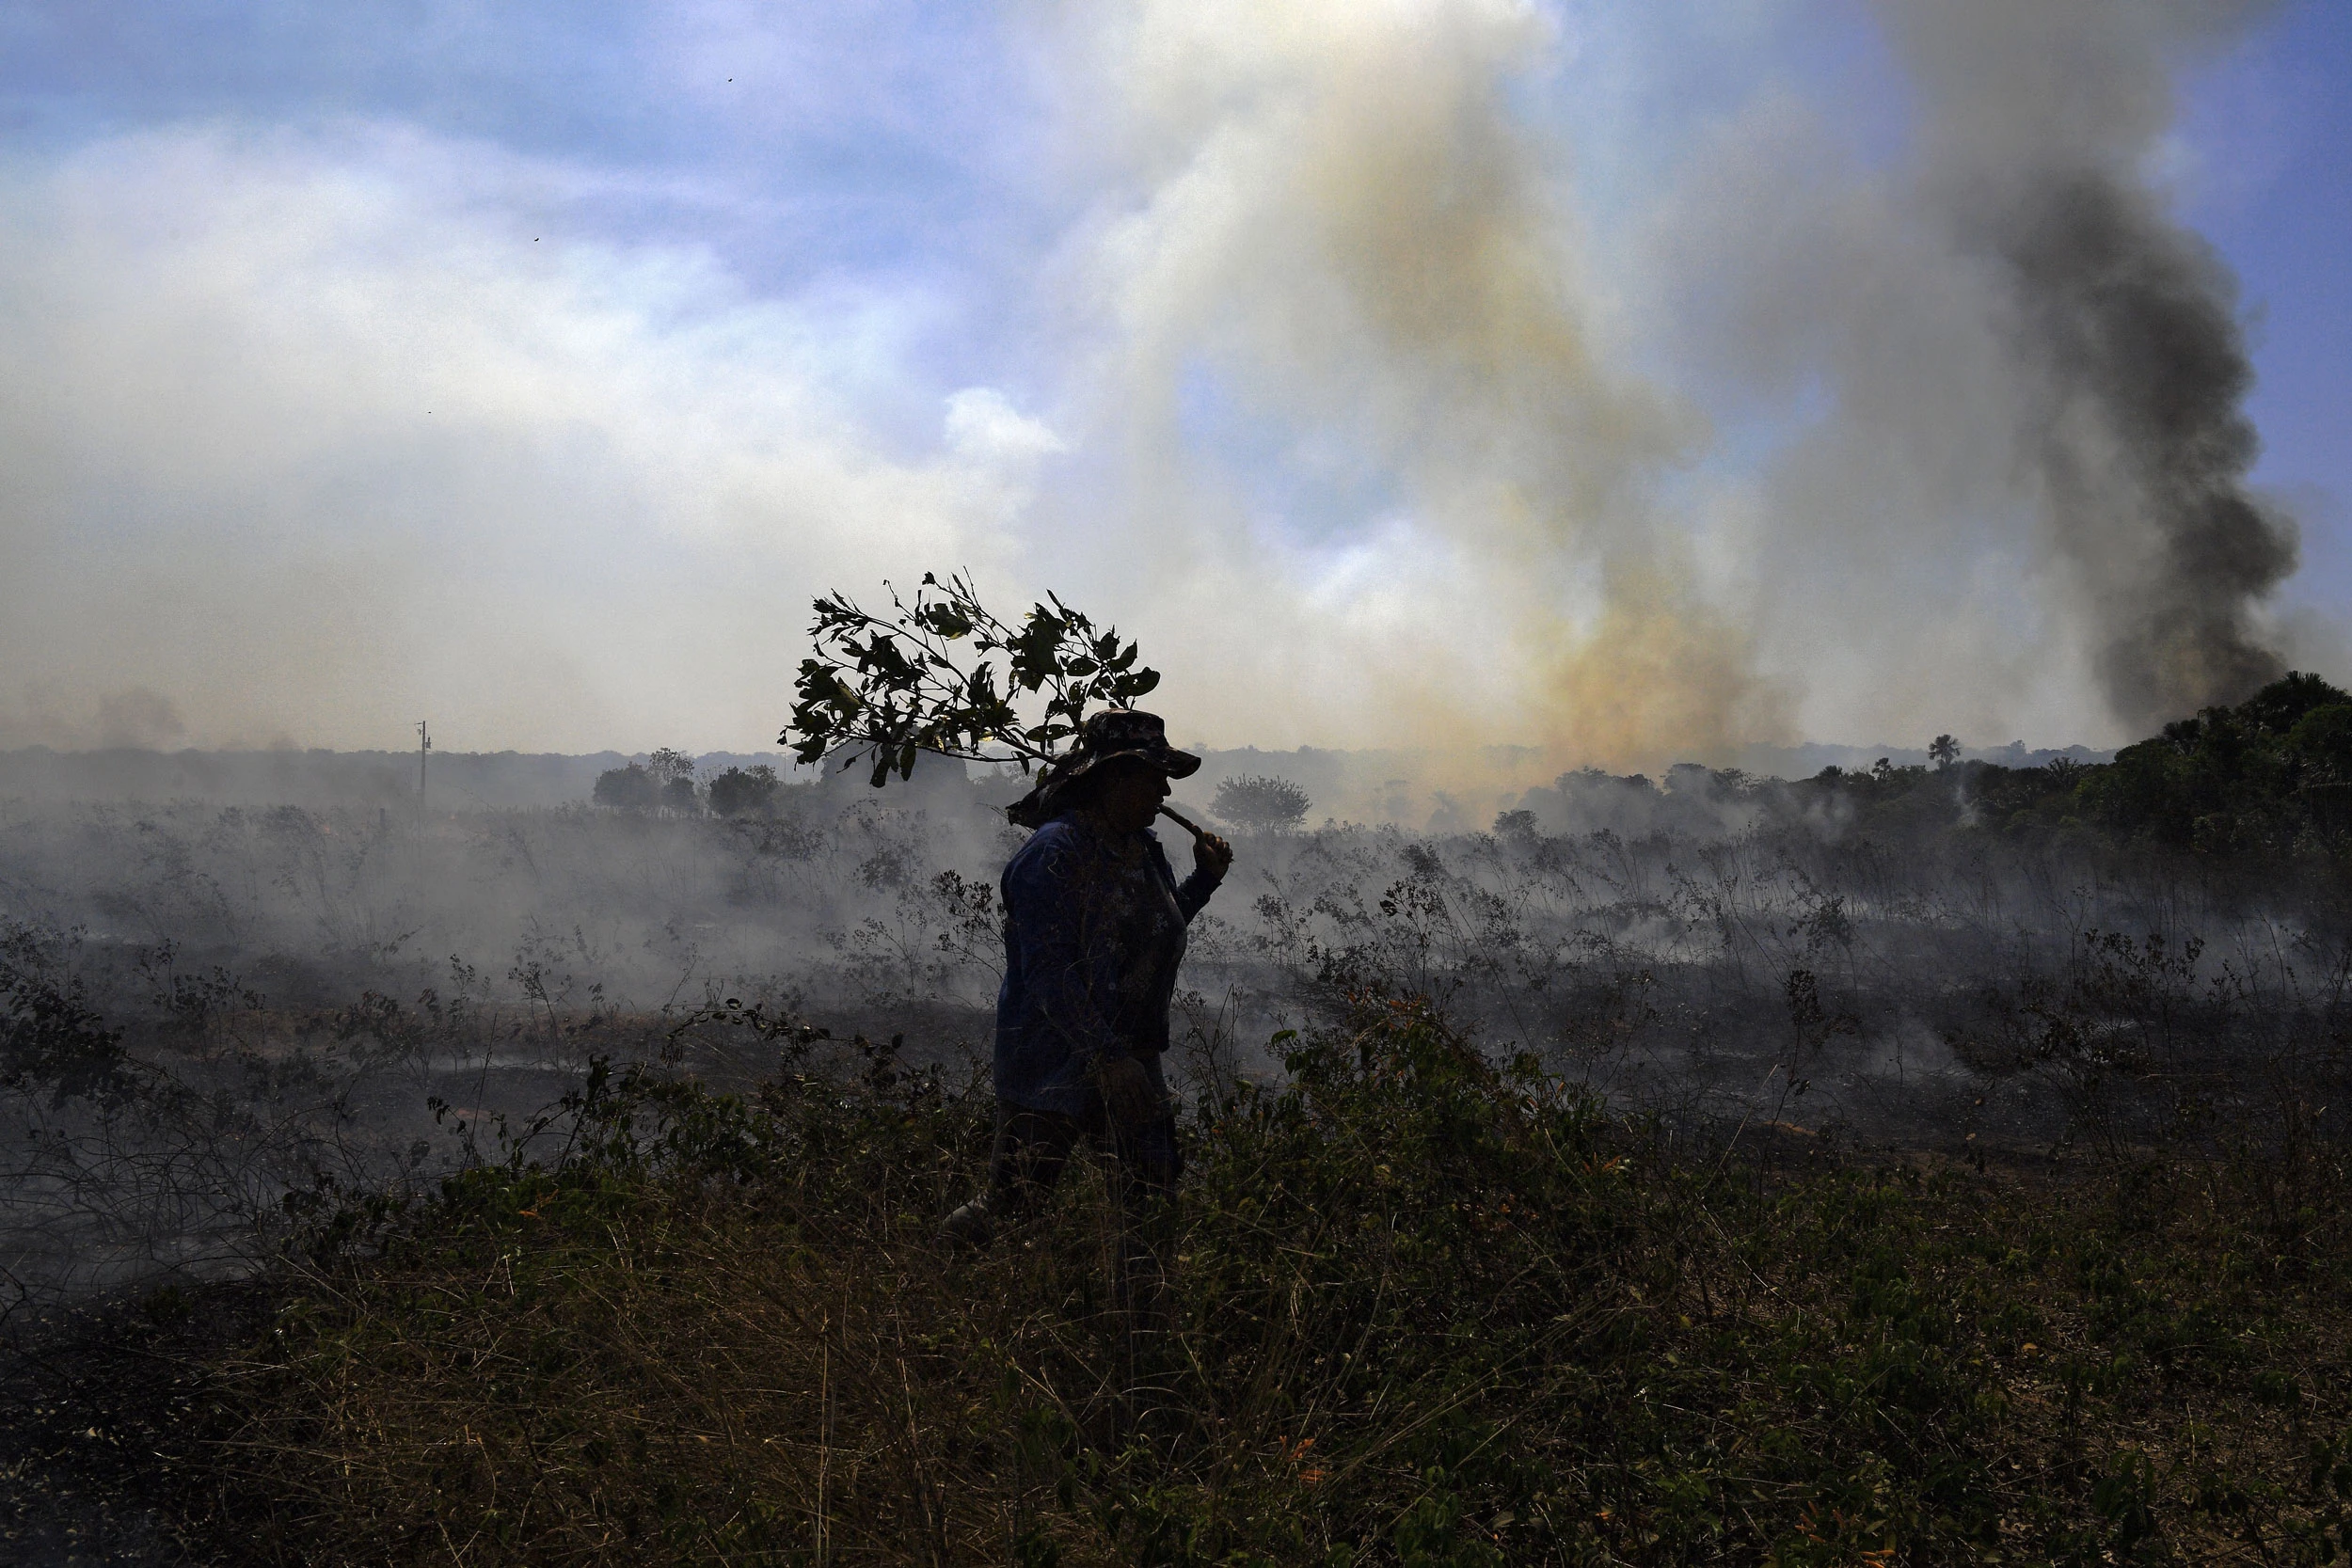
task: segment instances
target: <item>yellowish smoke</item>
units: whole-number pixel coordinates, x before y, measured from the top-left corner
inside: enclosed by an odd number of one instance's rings
[[[1454,581],[1427,583],[1422,615],[1401,634],[1392,623],[1347,673],[1374,689],[1310,694],[1320,713],[1343,716],[1352,742],[1537,742],[1577,761],[1629,765],[1721,752],[1779,732],[1783,714],[1749,669],[1747,644],[1677,566],[1684,534],[1653,500],[1657,480],[1696,445],[1697,423],[1670,399],[1609,365],[1567,203],[1567,156],[1512,100],[1549,62],[1556,40],[1545,11],[1512,0],[1249,5],[1148,0],[1082,21],[1128,183],[1094,240],[1092,272],[1117,340],[1109,395],[1134,464],[1134,507],[1143,532],[1182,540],[1159,562],[1180,573],[1208,533],[1230,553],[1263,549],[1263,541],[1202,498],[1218,491],[1214,447],[1185,428],[1185,388],[1206,378],[1295,451],[1381,495],[1386,514],[1336,519],[1340,536],[1391,534],[1434,544],[1462,567]],[[1188,716],[1211,732],[1263,731],[1264,682],[1233,682],[1226,707]],[[1417,557],[1400,545],[1392,566],[1364,573],[1366,592],[1388,589]],[[1302,644],[1352,635],[1310,614],[1291,632]],[[1266,641],[1244,642],[1254,668]]]

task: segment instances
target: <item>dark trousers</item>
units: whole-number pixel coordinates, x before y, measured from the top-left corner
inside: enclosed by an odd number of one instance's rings
[[[1000,1104],[991,1166],[991,1208],[1001,1215],[1031,1213],[1058,1180],[1072,1152],[1082,1138],[1112,1161],[1114,1188],[1122,1208],[1131,1211],[1171,1195],[1183,1168],[1172,1115],[1136,1130],[1121,1129],[1098,1106],[1086,1118]]]
[[[1122,1129],[1098,1105],[1088,1118],[1000,1105],[991,1164],[990,1208],[1007,1218],[1032,1214],[1054,1187],[1081,1138],[1108,1159],[1110,1187],[1120,1216],[1116,1284],[1120,1306],[1137,1314],[1139,1327],[1158,1327],[1164,1314],[1167,1278],[1164,1256],[1172,1212],[1171,1200],[1183,1164],[1172,1115],[1138,1129]]]

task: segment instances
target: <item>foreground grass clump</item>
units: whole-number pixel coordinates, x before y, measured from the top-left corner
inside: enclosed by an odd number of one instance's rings
[[[255,1558],[285,1561],[1280,1563],[2332,1561],[2352,1543],[2341,1171],[2311,1161],[2244,1185],[2229,1164],[2140,1171],[2038,1191],[1975,1175],[1851,1169],[1772,1182],[1719,1160],[1679,1164],[1526,1060],[1497,1069],[1417,1006],[1384,1005],[1291,1052],[1287,1085],[1237,1087],[1190,1126],[1192,1169],[1168,1230],[1177,1301],[1166,1333],[1139,1333],[1110,1302],[1111,1212],[1090,1176],[1066,1182],[1057,1211],[972,1257],[934,1241],[935,1216],[973,1189],[985,1153],[984,1108],[878,1059],[854,1078],[787,1072],[749,1102],[643,1080],[593,1086],[562,1153],[474,1170],[415,1212],[350,1215],[353,1242],[290,1276],[273,1333],[231,1366],[212,1447],[223,1513]]]

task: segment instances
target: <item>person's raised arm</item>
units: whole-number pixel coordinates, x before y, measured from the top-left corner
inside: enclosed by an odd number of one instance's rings
[[[1198,825],[1164,804],[1158,813],[1178,824],[1193,836],[1194,870],[1174,891],[1184,919],[1189,923],[1206,904],[1230,869],[1234,856],[1230,842]],[[1167,863],[1164,852],[1160,862],[1165,868]]]

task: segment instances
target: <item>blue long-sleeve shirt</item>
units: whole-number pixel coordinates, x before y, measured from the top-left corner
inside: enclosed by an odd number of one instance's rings
[[[1074,813],[1044,824],[1011,858],[1001,879],[1008,958],[998,1004],[993,1071],[996,1097],[1008,1106],[1081,1117],[1090,1113],[1095,1093],[1089,1071],[1098,1058],[1133,1054],[1154,1072],[1168,1043],[1168,1012],[1187,926],[1221,880],[1198,869],[1179,885],[1156,835],[1147,829],[1122,849]]]

